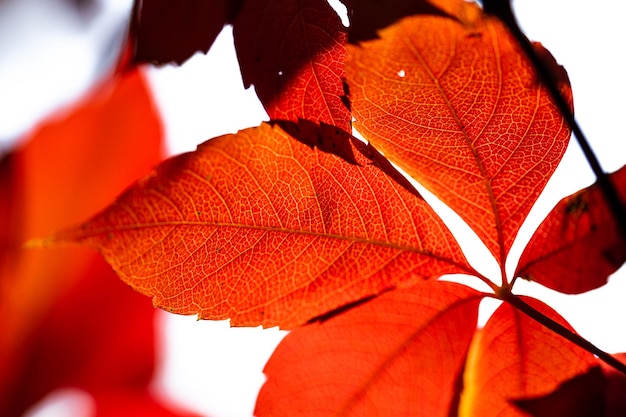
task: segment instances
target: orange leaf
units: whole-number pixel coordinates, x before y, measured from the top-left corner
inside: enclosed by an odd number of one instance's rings
[[[282,125],[300,138],[296,140],[277,126],[266,124],[205,142],[196,151],[166,161],[150,176],[138,182],[106,210],[84,225],[60,234],[56,239],[77,241],[98,248],[122,278],[141,293],[154,296],[154,305],[179,314],[196,314],[205,319],[230,319],[233,325],[293,327],[336,308],[374,294],[395,285],[409,285],[419,280],[456,272],[472,272],[455,240],[439,218],[413,188],[375,151],[336,128],[303,123],[299,125],[288,123]]]
[[[460,412],[460,416],[479,416],[483,417],[496,416],[523,416],[510,401],[517,399],[543,396],[555,390],[561,382],[587,371],[595,362],[595,357],[531,319],[505,302],[496,311],[484,327],[477,334],[472,344],[468,358],[464,380],[465,391],[462,396]],[[543,314],[570,329],[572,328],[553,310],[538,300],[522,296],[524,301]]]
[[[516,275],[534,281],[562,293],[575,294],[591,290],[606,284],[609,275],[615,272],[626,260],[626,242],[620,234],[619,228],[597,183],[561,200],[537,229],[521,256]],[[610,176],[622,200],[626,202],[626,166],[622,168]]]
[[[463,217],[502,265],[521,224],[559,162],[568,143],[569,131],[560,115],[536,80],[531,66],[500,21],[484,16],[474,3],[447,1],[447,11],[453,12],[456,3],[455,19],[436,16],[421,15],[407,18],[380,32],[380,39],[349,47],[347,71],[356,129],[378,149]],[[551,60],[564,92],[569,95],[566,73]],[[549,52],[541,50],[547,61]]]
[[[233,32],[244,83],[248,88],[252,83],[271,119],[280,119],[296,121],[300,118],[334,125],[346,131],[351,131],[350,123],[351,117],[343,84],[346,34],[338,16],[325,0],[306,0],[302,1],[282,0],[248,0],[235,21]]]
[[[461,376],[467,351],[476,327],[478,306],[483,295],[468,287],[453,283],[432,281],[422,283],[406,289],[393,290],[326,322],[294,330],[282,341],[265,367],[267,381],[260,392],[255,412],[258,416],[386,416],[451,416],[458,400],[459,388],[457,381]]]

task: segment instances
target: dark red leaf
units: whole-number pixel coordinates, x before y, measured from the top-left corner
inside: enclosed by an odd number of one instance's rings
[[[555,416],[570,417],[606,417],[606,411],[605,393],[608,383],[599,367],[592,367],[588,372],[574,377],[560,384],[556,390],[544,396],[536,398],[513,400],[514,405],[534,417],[551,417]]]
[[[609,366],[603,362],[600,362],[603,373],[607,381],[606,396],[607,417],[621,417],[626,416],[626,375]],[[613,356],[626,365],[626,353],[621,353],[613,355]]]
[[[607,364],[598,360],[598,365],[592,367],[586,372],[576,376],[560,384],[555,391],[541,397],[513,400],[514,404],[534,417],[550,417],[554,416],[573,417],[622,417],[626,415],[626,376]],[[626,354],[622,353],[613,356],[626,364]]]
[[[234,23],[234,39],[245,87],[253,85],[270,118],[296,121],[301,118],[333,125],[350,132],[350,112],[347,106],[347,95],[343,83],[346,34],[338,16],[325,0],[248,0]]]
[[[134,51],[132,61],[136,63],[145,62],[161,64],[173,62],[181,64],[197,52],[207,52],[224,25],[232,18],[244,0],[136,0],[133,12],[133,20],[131,24],[130,41]]]
[[[431,2],[427,0],[342,0],[347,9],[350,22],[350,26],[348,32],[348,40],[351,44],[373,39],[377,37],[377,31],[391,24],[404,17],[419,14],[426,14],[443,16],[447,14]]]
[[[594,289],[606,284],[609,275],[616,271],[626,260],[626,240],[620,233],[616,222],[599,187],[595,184],[561,200],[537,229],[521,256],[516,275],[539,283],[547,287],[563,293],[572,294],[580,293]],[[623,202],[626,201],[626,167],[622,167],[619,171],[613,173],[610,177]]]

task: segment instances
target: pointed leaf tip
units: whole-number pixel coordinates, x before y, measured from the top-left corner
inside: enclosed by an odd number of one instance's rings
[[[407,17],[379,32],[380,38],[357,46],[350,45],[346,71],[356,129],[392,161],[432,192],[460,215],[479,236],[502,266],[521,224],[562,157],[568,143],[570,132],[548,94],[537,81],[531,65],[501,22],[482,14],[475,4],[459,1],[450,10],[455,18],[427,15]],[[561,73],[564,89],[569,89]]]
[[[196,314],[205,319],[230,319],[233,325],[294,327],[331,310],[396,285],[409,285],[418,281],[451,272],[472,271],[456,242],[443,223],[421,197],[394,180],[395,171],[379,165],[363,143],[342,133],[323,139],[326,144],[337,143],[356,163],[346,162],[345,158],[293,138],[279,127],[264,125],[207,141],[194,152],[173,158],[160,165],[152,176],[135,184],[110,207],[83,226],[65,232],[60,239],[73,239],[98,248],[122,278],[137,290],[154,297],[155,305],[178,314]],[[314,129],[304,124],[299,131],[308,135],[327,134],[330,127]]]
[[[626,260],[626,240],[620,233],[616,222],[597,183],[561,200],[536,230],[521,256],[516,275],[539,283],[554,290],[568,294],[576,294],[592,290],[606,284],[608,277],[618,269]],[[609,176],[622,200],[626,203],[626,166]]]

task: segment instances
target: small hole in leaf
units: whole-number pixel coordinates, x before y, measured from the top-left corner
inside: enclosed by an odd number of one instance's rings
[[[406,72],[403,70],[401,70],[397,72],[397,75],[402,78],[404,78],[406,76]]]

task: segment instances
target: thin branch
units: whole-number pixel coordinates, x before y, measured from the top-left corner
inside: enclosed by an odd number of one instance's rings
[[[511,8],[510,0],[484,0],[483,5],[485,12],[499,18],[507,27],[533,65],[541,81],[548,91],[552,99],[572,131],[590,166],[596,177],[597,182],[608,205],[621,231],[622,236],[626,239],[626,208],[621,201],[615,188],[609,177],[603,170],[586,137],[577,122],[569,105],[562,95],[553,78],[549,69],[537,55],[531,43],[521,30],[516,20]]]
[[[514,307],[534,320],[583,349],[597,356],[598,358],[625,375],[626,375],[626,364],[619,361],[611,355],[603,351],[582,337],[541,313],[509,291],[501,291],[497,297],[510,304]]]

